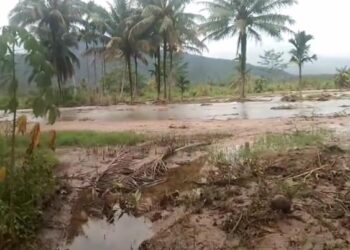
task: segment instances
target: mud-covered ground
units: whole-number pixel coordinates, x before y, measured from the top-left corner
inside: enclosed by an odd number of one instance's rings
[[[43,242],[42,249],[100,250],[131,249],[323,249],[349,249],[350,231],[350,191],[349,172],[350,152],[348,148],[349,141],[343,134],[330,137],[320,145],[290,148],[283,151],[268,151],[257,154],[249,154],[231,161],[221,159],[215,152],[217,148],[225,148],[229,154],[244,146],[249,152],[251,143],[258,138],[259,134],[249,131],[244,134],[217,134],[186,136],[163,136],[139,146],[115,148],[65,149],[58,152],[61,163],[56,170],[56,174],[61,183],[57,190],[57,196],[45,214],[45,225],[40,236]],[[292,132],[300,128],[292,124],[285,131]]]

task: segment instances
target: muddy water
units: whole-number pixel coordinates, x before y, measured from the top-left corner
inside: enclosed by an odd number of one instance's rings
[[[250,119],[285,118],[302,116],[325,115],[331,115],[335,113],[342,112],[350,113],[350,109],[343,106],[350,105],[350,100],[332,100],[324,102],[314,102],[308,101],[289,104],[276,100],[271,101],[263,101],[240,103],[235,102],[231,103],[216,103],[206,106],[202,106],[199,104],[173,104],[165,106],[153,106],[147,105],[127,106],[127,105],[88,109],[71,109],[63,110],[61,118],[64,121],[84,120],[103,121],[115,122],[122,121],[142,121],[165,120],[217,120],[240,119]],[[293,109],[283,110],[275,110],[271,108],[290,105]]]
[[[82,226],[79,236],[74,238],[71,244],[66,245],[62,250],[113,250],[137,249],[143,241],[152,237],[151,223],[148,219],[141,217],[137,218],[126,214],[123,214],[118,220],[118,213],[115,217],[115,222],[111,224],[105,220],[91,219]]]
[[[147,198],[151,198],[153,200],[161,199],[165,195],[169,195],[177,191],[181,192],[188,190],[195,187],[192,181],[199,181],[202,175],[201,171],[205,165],[207,158],[206,156],[202,156],[197,159],[189,164],[185,164],[184,166],[175,167],[168,170],[167,174],[166,181],[158,185],[145,189],[142,193],[143,197]]]
[[[123,105],[104,107],[61,108],[61,121],[103,121],[110,122],[129,121],[184,120],[199,120],[203,121],[208,120],[250,119],[285,118],[304,116],[325,116],[337,113],[350,113],[350,108],[346,107],[350,105],[350,100],[342,99],[322,102],[308,101],[292,103],[281,102],[279,97],[274,97],[270,100],[264,101],[256,101],[241,103],[236,102],[226,103],[215,103],[207,105],[195,104],[173,104],[164,106],[144,105],[134,105],[136,106]],[[274,107],[290,105],[293,109],[273,109]],[[6,120],[10,118],[6,115],[0,113],[0,120]],[[26,114],[30,114],[28,109],[20,112]]]

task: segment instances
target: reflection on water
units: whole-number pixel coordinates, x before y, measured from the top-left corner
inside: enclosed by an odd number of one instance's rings
[[[61,110],[61,121],[105,121],[109,122],[130,121],[144,121],[167,120],[219,120],[242,119],[255,119],[278,118],[285,118],[303,116],[317,116],[330,115],[341,112],[350,113],[350,109],[345,107],[350,106],[350,100],[343,99],[337,100],[331,100],[322,102],[308,101],[292,103],[293,109],[286,110],[276,109],[272,110],[273,107],[287,105],[286,103],[280,101],[279,99],[274,98],[270,101],[257,101],[241,103],[234,102],[228,103],[215,103],[211,105],[202,106],[199,104],[172,104],[164,106],[144,105],[137,105],[133,106],[123,105],[103,107],[67,108]],[[0,121],[6,119],[11,119],[6,115],[0,114]]]
[[[119,220],[117,214],[115,221],[112,225],[105,220],[90,219],[86,224],[82,225],[82,233],[74,239],[71,244],[64,247],[63,249],[76,250],[124,250],[137,249],[143,241],[152,237],[151,222],[145,218],[142,217],[138,218],[124,214],[123,214]]]

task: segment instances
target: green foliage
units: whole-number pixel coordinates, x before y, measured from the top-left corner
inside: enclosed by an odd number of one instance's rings
[[[261,65],[269,69],[271,72],[275,70],[282,70],[286,68],[287,66],[286,62],[285,64],[283,59],[284,53],[282,52],[277,52],[274,49],[270,50],[264,51],[264,54],[259,56],[261,60],[261,61],[257,62]]]
[[[310,47],[311,47],[309,43],[313,38],[313,36],[308,34],[307,35],[305,31],[299,32],[294,35],[294,38],[290,39],[288,42],[292,44],[294,48],[290,50],[291,58],[291,62],[295,63],[300,66],[307,62],[311,62],[315,60],[317,60],[317,56],[315,54],[310,56]]]
[[[322,130],[315,130],[313,131],[299,131],[289,134],[285,133],[281,134],[278,133],[274,134],[268,134],[260,138],[250,145],[249,144],[241,146],[240,148],[214,148],[210,151],[209,160],[214,164],[221,166],[229,166],[237,162],[251,159],[255,158],[264,153],[275,152],[284,152],[290,149],[307,147],[308,146],[320,146],[330,134],[326,131]]]
[[[246,148],[241,148],[238,152],[238,158],[250,158],[258,155],[262,153],[271,152],[284,152],[290,149],[307,147],[308,146],[320,146],[325,140],[329,135],[329,132],[322,130],[315,130],[311,131],[298,131],[293,133],[273,134],[275,133],[268,134],[263,137],[259,138],[247,151]]]
[[[134,145],[138,143],[143,142],[145,139],[144,135],[131,132],[113,132],[107,133],[103,132],[83,131],[61,131],[57,132],[56,145],[58,147],[67,147],[71,146],[88,147],[108,146],[127,145]],[[16,146],[19,148],[25,148],[29,145],[30,139],[26,136],[18,136]],[[44,132],[41,135],[41,145],[48,145],[48,134]]]
[[[278,0],[274,1],[266,0],[239,0],[235,1],[225,0],[214,0],[212,1],[205,1],[204,4],[206,6],[209,13],[209,18],[203,23],[201,27],[207,39],[220,40],[230,36],[238,35],[237,50],[237,59],[239,59],[240,84],[241,82],[240,91],[241,98],[245,98],[245,91],[247,68],[246,69],[247,49],[247,38],[251,37],[260,42],[262,38],[259,32],[263,32],[273,37],[281,38],[281,33],[289,30],[285,25],[294,23],[293,19],[287,15],[276,13],[276,10],[293,5],[297,1],[293,0]],[[240,48],[240,53],[238,52]]]
[[[346,88],[350,87],[350,68],[346,67],[338,69],[337,68],[337,72],[335,76],[335,83],[336,87],[341,88]]]
[[[0,184],[0,249],[7,248],[17,249],[19,244],[24,244],[35,237],[40,225],[43,204],[53,193],[55,184],[52,172],[52,168],[58,163],[52,154],[46,150],[35,151],[33,155],[29,156],[20,166],[16,166],[12,172],[6,178],[4,182]]]
[[[254,85],[254,92],[257,93],[262,93],[264,90],[267,83],[267,80],[263,78],[259,78],[255,80]]]
[[[58,88],[61,90],[61,84],[74,75],[74,64],[79,65],[79,61],[77,57],[73,52],[72,48],[77,46],[77,40],[76,25],[83,24],[82,16],[85,9],[85,2],[78,0],[65,1],[63,0],[48,1],[42,0],[25,0],[19,2],[10,13],[10,21],[11,25],[27,28],[32,28],[39,40],[41,46],[45,48],[45,54],[37,55],[33,56],[32,60],[34,65],[49,61],[53,68],[57,77]],[[32,43],[28,42],[24,47],[33,47]]]

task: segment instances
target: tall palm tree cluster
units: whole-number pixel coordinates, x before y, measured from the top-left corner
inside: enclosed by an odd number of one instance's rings
[[[48,51],[47,59],[51,62],[56,72],[59,89],[66,80],[74,75],[74,64],[79,64],[78,57],[74,54],[72,49],[78,46],[78,41],[84,41],[86,48],[86,54],[93,55],[95,82],[96,80],[96,57],[102,57],[103,65],[102,69],[105,73],[106,61],[118,59],[122,60],[128,73],[131,103],[139,90],[137,73],[139,63],[148,64],[152,61],[156,85],[157,98],[171,99],[171,87],[175,85],[176,77],[173,62],[174,55],[182,51],[191,51],[200,52],[205,49],[204,40],[209,39],[217,40],[230,36],[237,36],[237,57],[239,61],[240,83],[240,97],[245,98],[247,50],[248,39],[253,38],[259,41],[262,39],[261,32],[280,39],[282,32],[290,32],[288,25],[294,22],[290,17],[279,13],[280,9],[295,4],[297,0],[212,0],[202,2],[208,14],[206,19],[199,15],[186,12],[186,8],[192,0],[113,0],[106,9],[92,1],[86,2],[79,0],[21,0],[10,14],[10,23],[31,29]],[[91,65],[87,64],[88,76]]]
[[[55,68],[58,86],[61,91],[62,84],[74,75],[75,65],[79,65],[79,60],[73,49],[78,47],[79,42],[84,41],[86,48],[86,54],[94,56],[93,64],[94,78],[96,82],[96,56],[103,57],[103,71],[105,71],[105,61],[119,59],[124,60],[128,73],[131,102],[138,93],[138,66],[139,62],[147,64],[150,57],[154,59],[155,76],[158,100],[163,89],[164,98],[171,97],[171,84],[173,84],[173,54],[185,49],[188,50],[201,51],[205,46],[199,38],[198,26],[197,22],[201,16],[184,12],[189,0],[114,0],[107,10],[91,1],[87,3],[81,0],[21,0],[10,14],[10,24],[25,27],[35,33],[42,45],[48,48],[47,58]],[[88,75],[90,75],[90,65],[87,65]]]

